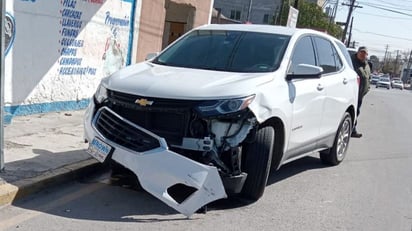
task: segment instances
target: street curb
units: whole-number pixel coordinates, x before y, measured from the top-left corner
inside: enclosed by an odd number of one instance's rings
[[[104,169],[104,165],[94,159],[88,159],[86,160],[80,161],[72,164],[66,165],[56,169],[45,172],[38,176],[32,178],[24,179],[9,183],[0,184],[0,206],[10,204],[16,200],[20,199],[31,194],[38,192],[48,187],[49,187],[67,182],[96,171],[100,171]]]

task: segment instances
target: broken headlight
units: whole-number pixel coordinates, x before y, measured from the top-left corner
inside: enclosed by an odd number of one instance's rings
[[[246,97],[230,99],[216,100],[206,101],[197,106],[197,111],[204,117],[220,115],[228,114],[237,112],[242,110],[248,107],[253,101],[255,97],[255,95],[246,96]]]
[[[100,104],[101,103],[108,98],[107,88],[101,84],[100,84],[94,96],[96,101],[96,102]]]

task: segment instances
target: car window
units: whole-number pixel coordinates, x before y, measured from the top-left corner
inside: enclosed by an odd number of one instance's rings
[[[197,30],[190,33],[173,45],[160,55],[152,62],[164,65],[193,68],[237,72],[272,72],[278,68],[282,59],[290,38],[290,36],[267,33],[215,30]]]
[[[291,67],[289,72],[293,74],[293,70],[295,70],[296,66],[300,64],[308,64],[316,66],[316,62],[314,50],[312,40],[309,36],[308,36],[301,38],[296,44],[293,53]]]
[[[353,70],[353,66],[351,57],[353,50],[354,49],[349,49],[345,47],[345,45],[340,42],[336,41],[335,44],[337,44],[337,45],[339,49],[342,53],[344,57],[346,60],[346,61]],[[356,51],[355,52],[356,54]]]
[[[329,73],[339,71],[342,66],[341,62],[337,53],[331,42],[323,38],[318,37],[314,37],[314,42],[315,40],[317,54],[318,62],[318,66],[322,67],[324,71],[323,73]]]

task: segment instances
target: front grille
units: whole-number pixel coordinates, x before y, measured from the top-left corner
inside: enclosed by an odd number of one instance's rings
[[[109,102],[108,106],[119,115],[136,124],[152,132],[161,137],[165,138],[169,145],[181,145],[183,139],[187,134],[192,108],[200,102],[200,101],[167,99],[147,97],[123,93],[109,90],[108,93]],[[142,106],[134,102],[139,99],[145,99],[154,103],[152,105]]]
[[[118,117],[108,110],[104,109],[98,114],[94,124],[96,129],[106,138],[111,141],[117,144],[127,148],[138,152],[142,152],[150,150],[161,146],[157,139],[138,129],[134,126]]]
[[[162,109],[167,110],[177,110],[188,109],[192,108],[199,103],[199,101],[193,100],[185,100],[169,99],[149,97],[142,96],[125,93],[109,90],[108,91],[108,96],[110,101],[120,103],[126,103],[138,110],[139,108],[145,110],[158,109],[158,110]],[[143,98],[153,102],[153,104],[149,106],[145,107],[141,107],[134,102],[138,99],[142,99]]]

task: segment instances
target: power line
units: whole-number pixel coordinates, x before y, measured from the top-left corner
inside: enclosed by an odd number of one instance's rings
[[[379,2],[386,4],[392,5],[400,7],[405,7],[405,5],[401,5],[393,3],[394,2],[388,2],[381,0],[373,0]]]
[[[410,20],[408,21],[412,20],[409,18],[399,17],[395,17],[380,15],[368,13],[363,12],[359,14],[364,15],[368,15],[372,16],[381,17],[381,18],[383,17],[389,19],[405,20]]]
[[[408,11],[412,12],[412,9],[409,9],[404,6],[402,7],[393,7],[393,5],[390,6],[386,5],[379,4],[375,3],[366,2],[360,1],[359,3],[370,6],[375,7],[380,7],[385,8],[389,10],[399,10]]]
[[[368,4],[368,3],[365,4],[366,3],[362,3],[370,7],[371,7],[387,11],[400,14],[402,15],[411,16],[412,18],[412,14],[405,13],[400,11],[390,9],[382,7],[380,7]]]
[[[412,41],[412,39],[408,38],[394,36],[382,34],[377,33],[373,32],[366,31],[362,31],[358,29],[352,29],[358,32],[363,33],[371,34],[379,36],[388,37],[390,38],[403,40],[408,41]]]

